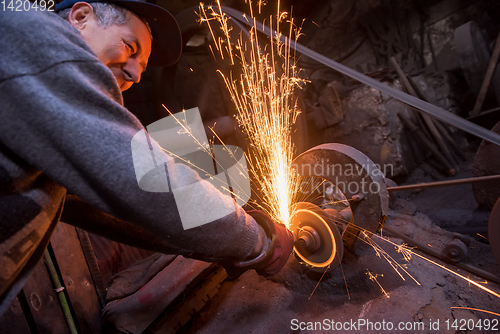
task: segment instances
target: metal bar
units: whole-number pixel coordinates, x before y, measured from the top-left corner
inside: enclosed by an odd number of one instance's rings
[[[243,13],[232,8],[222,6],[223,12],[245,24],[253,26],[254,22],[257,30],[274,39],[279,38],[284,43],[289,43],[290,47],[303,54],[358,81],[374,88],[396,99],[414,107],[437,119],[464,131],[474,135],[494,144],[500,145],[500,135],[464,119],[450,112],[412,96],[369,77],[318,53],[294,41],[290,41],[287,37],[281,35],[259,22],[247,18]]]
[[[486,94],[491,82],[495,69],[496,69],[500,53],[500,34],[499,32],[496,42],[493,53],[484,78],[476,101],[473,109],[468,116],[474,116],[478,115],[482,107]]]
[[[391,192],[396,191],[400,191],[416,189],[427,188],[456,185],[471,183],[500,179],[500,175],[493,175],[491,176],[485,176],[460,179],[444,181],[424,183],[411,185],[407,185],[394,187],[388,187],[387,190]]]
[[[54,286],[55,291],[61,306],[62,311],[64,315],[69,329],[72,334],[78,334],[75,323],[72,316],[66,297],[64,293],[64,288],[61,283],[59,279],[58,275],[51,257],[47,248],[45,250],[43,257],[50,275],[52,281]]]
[[[476,267],[470,264],[461,262],[455,263],[452,262],[444,256],[438,251],[401,233],[389,227],[384,226],[383,230],[402,240],[410,245],[415,246],[420,250],[443,261],[470,272],[476,275],[497,283],[500,284],[500,277],[497,276],[491,273]]]

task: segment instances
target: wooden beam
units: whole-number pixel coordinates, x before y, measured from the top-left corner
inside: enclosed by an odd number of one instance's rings
[[[31,333],[27,322],[21,306],[17,298],[15,298],[11,303],[4,313],[0,317],[0,328],[3,333],[28,334]]]
[[[122,332],[133,333],[142,333],[165,309],[174,300],[185,290],[189,283],[193,280],[212,264],[209,263],[179,256],[161,271],[150,281],[134,294],[122,299],[109,302],[103,311],[103,315],[107,322],[114,325],[116,329]]]
[[[40,334],[47,333],[54,333],[69,334],[71,330],[69,330],[51,281],[45,264],[42,259],[35,268],[32,274],[23,287],[24,293],[29,306],[38,331]]]
[[[101,319],[100,315],[101,311],[100,305],[95,288],[75,227],[60,222],[55,230],[51,240],[51,245],[69,297],[72,306],[75,313],[76,322],[79,324],[79,329],[84,333],[100,333]]]

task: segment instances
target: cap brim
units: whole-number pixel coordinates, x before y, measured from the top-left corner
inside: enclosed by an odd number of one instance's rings
[[[105,2],[112,3],[129,10],[147,21],[150,27],[152,36],[153,37],[151,54],[148,62],[148,66],[167,66],[175,64],[179,60],[182,50],[182,39],[180,29],[174,17],[168,11],[161,7],[153,4],[141,1],[133,0],[66,0],[56,5],[56,12],[66,8],[71,8],[76,2]]]
[[[174,17],[168,11],[161,7],[150,3],[133,0],[114,0],[110,2],[129,10],[146,20],[150,26],[153,39],[151,55],[147,64],[151,66],[167,66],[175,64],[180,58],[182,50],[182,39],[180,29]]]

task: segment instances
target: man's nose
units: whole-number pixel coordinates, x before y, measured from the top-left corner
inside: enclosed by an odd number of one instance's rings
[[[130,81],[135,83],[139,83],[141,78],[142,69],[138,61],[134,59],[130,58],[122,69],[124,73],[124,78],[126,81]]]

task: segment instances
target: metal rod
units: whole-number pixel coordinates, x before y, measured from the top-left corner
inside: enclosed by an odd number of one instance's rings
[[[291,48],[303,54],[358,81],[374,88],[396,99],[415,107],[420,110],[433,117],[457,128],[474,135],[494,144],[500,145],[500,135],[464,119],[450,112],[412,96],[378,81],[322,55],[294,41],[290,41],[287,37],[279,34],[273,30],[259,22],[247,18],[243,13],[232,8],[222,6],[222,10],[227,14],[243,23],[251,26],[255,23],[256,29],[273,39],[278,38],[283,42],[289,44]]]
[[[45,250],[43,257],[46,265],[48,269],[49,273],[51,279],[57,296],[63,313],[65,317],[66,322],[71,333],[72,334],[78,334],[75,323],[72,316],[66,297],[64,293],[64,288],[59,279],[58,275],[51,257],[47,248]]]
[[[453,263],[442,254],[438,251],[401,233],[389,227],[384,226],[383,230],[402,240],[410,245],[415,246],[420,250],[443,261],[465,270],[486,279],[500,284],[500,277],[497,276],[491,273],[471,265],[467,263],[457,262],[459,263]]]
[[[469,178],[444,181],[424,183],[411,185],[407,185],[394,187],[388,187],[387,189],[389,192],[409,190],[415,189],[428,188],[446,186],[457,185],[462,184],[479,182],[493,180],[500,179],[500,175],[492,175],[490,176],[473,177]]]

